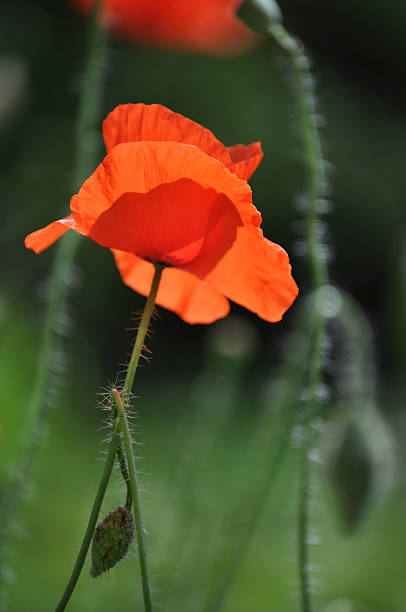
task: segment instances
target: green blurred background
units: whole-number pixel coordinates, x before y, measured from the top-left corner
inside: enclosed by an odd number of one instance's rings
[[[338,415],[327,399],[324,423],[313,465],[314,485],[312,556],[315,610],[326,612],[406,612],[406,497],[404,477],[406,326],[405,106],[406,8],[402,1],[354,3],[349,0],[285,0],[281,5],[287,27],[304,42],[312,58],[318,89],[324,151],[329,163],[331,202],[328,216],[332,279],[359,301],[370,322],[376,353],[379,413],[365,434],[367,472],[381,469],[370,448],[386,446],[382,482],[369,494],[367,511],[350,531],[343,528],[326,464],[333,448],[325,434]],[[269,325],[233,305],[234,326],[189,326],[162,309],[148,344],[154,359],[137,374],[137,428],[145,489],[144,502],[154,597],[164,610],[205,611],[216,583],[215,560],[226,526],[233,521],[249,484],[267,464],[254,459],[263,417],[273,401],[271,384],[282,356],[284,343],[295,323],[295,306],[278,325]],[[23,236],[66,213],[72,190],[75,121],[86,45],[87,25],[66,2],[3,0],[0,7],[0,178],[3,218],[0,228],[2,282],[0,292],[0,371],[1,395],[0,486],[5,486],[25,433],[26,413],[36,372],[36,359],[44,313],[44,293],[55,250],[51,248],[38,257],[23,248]],[[54,401],[47,434],[36,468],[36,483],[27,492],[9,576],[9,611],[32,612],[52,609],[63,590],[81,540],[101,470],[100,453],[105,414],[97,408],[97,391],[115,380],[134,334],[132,315],[143,307],[143,299],[121,283],[109,252],[84,239],[77,261],[66,326],[65,354],[54,357],[65,362],[62,389]],[[275,48],[263,44],[242,57],[220,58],[139,47],[111,39],[102,117],[118,104],[128,102],[161,103],[205,125],[225,144],[262,140],[265,158],[251,181],[256,205],[263,213],[264,235],[283,245],[290,254],[296,280],[305,295],[310,282],[302,252],[300,199],[304,175],[287,64]],[[293,443],[283,462],[257,527],[223,602],[224,612],[298,611],[295,547],[298,448]],[[140,609],[140,590],[135,554],[106,575],[94,580],[84,571],[69,609],[76,612]],[[105,512],[125,500],[118,477],[110,488]],[[104,155],[100,131],[87,143],[99,159]],[[361,487],[369,477],[361,475],[349,500],[364,500]],[[237,336],[242,342],[242,357],[232,342]],[[327,372],[327,380],[334,389],[336,372]],[[352,484],[352,467],[342,485]]]

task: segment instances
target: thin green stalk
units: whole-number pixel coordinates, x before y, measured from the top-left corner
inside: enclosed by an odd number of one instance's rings
[[[141,355],[153,310],[164,266],[160,265],[156,265],[150,292],[145,305],[142,317],[138,330],[130,361],[127,372],[122,393],[124,401],[127,402],[130,396],[138,363]]]
[[[107,30],[99,25],[98,14],[102,0],[96,0],[90,25],[88,49],[83,78],[83,87],[79,106],[75,137],[76,143],[75,161],[76,165],[74,180],[74,189],[78,190],[84,181],[93,171],[97,163],[96,157],[91,146],[94,133],[98,126],[102,104],[102,92],[105,78],[107,63]],[[73,231],[68,233],[76,235]]]
[[[119,462],[120,466],[120,470],[127,489],[126,502],[125,504],[126,508],[131,508],[132,504],[132,497],[130,481],[130,477],[127,463],[122,447],[121,442],[118,443],[117,450],[117,455]]]
[[[147,300],[134,345],[132,354],[127,372],[123,390],[123,397],[129,399],[136,371],[142,350],[152,314],[155,301],[163,269],[163,266],[157,265],[151,288],[150,294]],[[120,443],[117,449],[117,455],[119,460],[120,468],[122,475],[127,487],[126,507],[131,507],[132,501],[132,494],[128,466]]]
[[[116,407],[122,417],[124,442],[126,449],[130,491],[133,502],[135,524],[139,551],[140,567],[143,593],[144,605],[146,612],[152,611],[152,603],[151,590],[148,572],[146,549],[142,520],[135,465],[130,434],[124,408],[118,391],[113,392]],[[164,266],[160,265],[156,265],[149,295],[146,302],[134,345],[125,380],[122,395],[126,403],[129,401],[136,371],[142,351],[149,326]]]
[[[273,485],[288,448],[292,429],[295,423],[298,396],[307,379],[307,365],[310,354],[310,340],[307,335],[313,324],[313,310],[308,299],[303,306],[287,345],[283,363],[275,379],[275,390],[271,403],[271,410],[266,411],[257,428],[257,434],[251,441],[253,451],[251,459],[245,462],[250,465],[249,477],[241,494],[241,499],[226,519],[221,530],[224,539],[220,543],[218,553],[207,581],[210,586],[207,595],[205,605],[201,608],[206,612],[216,612],[221,609],[225,596],[242,564],[256,527],[262,517]],[[264,438],[264,432],[272,433],[271,444],[268,437]]]
[[[58,243],[49,284],[49,301],[37,361],[38,367],[35,385],[27,413],[27,426],[19,462],[14,469],[14,475],[11,479],[4,496],[4,502],[0,518],[0,556],[2,560],[0,572],[0,609],[3,609],[3,600],[7,566],[6,559],[10,542],[11,525],[19,511],[24,492],[33,476],[33,468],[47,422],[50,405],[50,391],[53,387],[57,372],[53,372],[53,363],[60,348],[60,338],[63,334],[63,327],[61,323],[66,307],[67,298],[72,281],[73,262],[79,245],[79,236],[73,232],[68,232]],[[106,51],[105,34],[97,25],[96,10],[90,26],[89,41],[83,84],[83,90],[79,107],[75,141],[76,141],[74,189],[77,189],[95,167],[95,157],[86,146],[98,120],[102,85],[105,69],[105,55]]]
[[[309,400],[305,403],[302,424],[303,430],[301,452],[301,473],[299,495],[298,518],[298,556],[300,593],[302,612],[312,612],[311,595],[311,582],[309,556],[310,487],[310,475],[309,452],[311,448],[311,437],[310,420],[315,411],[317,390],[321,380],[321,369],[320,365],[323,340],[325,336],[325,322],[324,317],[316,315],[314,323],[316,327],[314,334],[313,347],[310,363],[307,390],[309,394]]]
[[[126,486],[127,491],[125,504],[126,508],[130,509],[132,505],[132,497],[129,479],[130,479],[129,475],[127,462],[122,446],[122,442],[120,439],[117,446],[117,456],[119,463],[121,474]],[[110,395],[110,402],[112,414],[112,418],[115,419],[120,416],[115,403],[114,398]]]
[[[308,251],[308,257],[313,286],[316,289],[328,283],[328,271],[326,259],[322,252],[319,235],[319,205],[324,195],[326,183],[325,166],[317,122],[317,114],[313,79],[310,68],[310,63],[301,42],[293,38],[281,24],[273,24],[269,29],[269,34],[287,54],[290,60],[293,74],[299,124],[305,157],[307,184],[306,244]]]
[[[81,572],[94,532],[100,510],[111,475],[119,442],[121,429],[121,420],[119,416],[113,426],[112,437],[106,459],[102,476],[92,509],[88,524],[82,544],[70,578],[64,593],[59,603],[55,609],[55,612],[62,612],[66,607],[69,601]]]
[[[116,454],[118,455],[124,480],[129,483],[130,491],[127,495],[126,506],[132,497],[140,556],[141,573],[145,608],[146,612],[151,612],[152,608],[151,593],[148,574],[145,543],[143,533],[141,515],[134,460],[125,412],[118,391],[113,390],[112,395],[113,405],[112,414],[116,420],[102,478],[92,510],[87,529],[70,579],[60,602],[55,610],[57,612],[64,610],[72,594],[82,569],[92,538],[104,496],[112,471]],[[130,396],[132,385],[151,317],[163,269],[162,265],[157,265],[150,292],[146,303],[134,346],[132,356],[128,368],[124,386],[126,397]],[[127,452],[127,465],[121,448],[120,436],[122,428]]]
[[[328,284],[328,268],[320,238],[319,207],[323,198],[326,183],[325,168],[317,123],[314,87],[308,59],[301,43],[293,38],[281,24],[282,19],[278,6],[271,1],[248,0],[240,6],[239,15],[248,26],[277,44],[289,58],[293,75],[298,120],[303,146],[306,169],[306,187],[307,205],[305,221],[307,253],[313,287],[316,291]],[[309,357],[305,362],[310,364],[306,379],[309,398],[304,409],[303,422],[302,467],[298,517],[298,551],[300,586],[302,612],[311,612],[310,581],[308,556],[309,512],[309,480],[310,466],[308,461],[311,439],[310,420],[316,408],[318,387],[321,380],[321,358],[325,334],[325,318],[321,311],[314,307],[311,336],[312,342]],[[215,592],[215,596],[204,609],[212,611],[220,609],[223,598],[235,574],[250,540],[246,529],[239,539],[239,544],[231,553],[221,573],[220,586]],[[282,441],[277,448],[268,474],[253,500],[254,506],[249,523],[249,528],[252,532],[264,505],[278,465],[283,455],[284,445]]]
[[[151,590],[148,571],[146,547],[142,518],[138,486],[136,469],[132,446],[132,442],[125,410],[119,393],[115,388],[112,392],[116,406],[121,418],[122,428],[128,463],[130,489],[133,502],[134,517],[137,539],[139,555],[143,595],[145,611],[152,612],[152,605]]]
[[[293,38],[280,23],[274,23],[269,26],[269,34],[287,54],[290,60],[293,74],[299,123],[305,156],[307,176],[306,246],[313,286],[316,291],[328,283],[328,273],[327,262],[322,250],[319,234],[320,230],[318,206],[323,196],[326,182],[325,168],[317,122],[314,88],[309,62],[301,43]],[[309,537],[309,503],[310,499],[309,488],[310,468],[308,456],[311,443],[310,419],[314,413],[317,402],[317,392],[321,379],[321,358],[325,336],[325,317],[319,309],[315,308],[315,328],[312,354],[310,362],[307,387],[309,398],[305,405],[303,419],[302,470],[299,498],[298,535],[298,552],[300,587],[302,612],[312,612],[308,541]]]

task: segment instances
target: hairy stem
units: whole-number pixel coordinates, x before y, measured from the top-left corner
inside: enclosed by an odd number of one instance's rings
[[[2,561],[0,572],[0,609],[3,609],[3,599],[7,565],[6,560],[8,548],[10,544],[10,525],[17,515],[26,488],[33,476],[33,469],[38,451],[42,441],[50,407],[50,390],[54,386],[55,374],[53,370],[53,363],[59,350],[63,331],[61,323],[66,307],[67,298],[72,280],[73,263],[79,244],[79,236],[73,232],[68,232],[58,243],[49,284],[49,300],[38,355],[38,372],[33,393],[27,413],[27,426],[19,464],[14,467],[14,474],[4,495],[4,504],[0,518],[0,554]],[[83,81],[83,90],[79,107],[75,141],[76,141],[74,189],[78,188],[83,180],[94,168],[94,154],[89,151],[86,145],[98,119],[102,85],[104,76],[106,44],[105,35],[98,26],[95,9],[94,17],[90,26],[88,49]]]
[[[275,379],[275,389],[271,403],[271,408],[266,411],[258,425],[256,436],[251,440],[252,450],[251,455],[247,461],[250,465],[250,475],[241,494],[241,499],[224,522],[222,529],[223,536],[207,582],[210,586],[205,605],[201,608],[206,612],[215,612],[221,609],[225,597],[242,564],[256,527],[263,515],[274,482],[287,451],[296,416],[297,398],[307,379],[307,367],[310,351],[310,341],[307,334],[312,325],[312,310],[306,302],[300,313],[285,352],[284,361]],[[269,434],[264,437],[264,431]]]
[[[127,488],[126,502],[125,505],[127,509],[131,508],[132,504],[132,497],[130,481],[130,477],[128,469],[127,461],[122,448],[121,440],[117,446],[117,456],[119,461],[120,469],[122,476]]]
[[[116,406],[121,418],[124,441],[128,461],[129,479],[129,483],[133,504],[134,517],[137,539],[139,555],[144,605],[146,612],[151,612],[152,608],[152,600],[147,561],[146,546],[141,511],[140,500],[135,462],[132,446],[132,442],[125,410],[121,397],[118,391],[115,388],[112,392]]]
[[[134,345],[124,384],[122,396],[125,402],[129,400],[133,384],[136,371],[142,351],[152,314],[163,270],[164,269],[162,265],[156,265],[150,292],[146,302]]]
[[[57,612],[64,610],[73,592],[82,569],[92,538],[104,496],[112,471],[116,454],[119,456],[121,470],[124,480],[129,483],[130,494],[127,490],[127,497],[126,506],[132,498],[133,503],[140,557],[141,575],[142,579],[144,602],[146,612],[151,612],[152,608],[151,594],[147,566],[145,541],[144,540],[134,458],[132,452],[130,436],[124,408],[118,391],[113,390],[111,396],[113,403],[113,408],[112,412],[116,420],[101,482],[98,490],[84,538],[70,579],[60,602],[55,610]],[[132,385],[151,317],[163,269],[162,265],[156,267],[149,296],[146,303],[134,346],[124,385],[126,397],[130,396]],[[121,430],[123,430],[124,439],[127,455],[127,464],[123,455],[120,438]]]
[[[139,553],[141,576],[145,611],[150,612],[152,609],[152,602],[150,585],[147,562],[146,547],[142,522],[140,503],[135,464],[132,448],[132,444],[125,412],[121,397],[117,390],[112,394],[117,409],[122,418],[124,442],[126,447],[127,463],[129,474],[129,486],[133,503],[135,521]],[[129,401],[136,371],[142,351],[149,326],[164,266],[156,265],[149,295],[146,302],[134,345],[124,384],[122,393],[125,404]],[[129,498],[127,494],[127,503]]]
[[[268,3],[254,2],[242,4],[239,14],[248,25],[277,44],[288,57],[292,71],[298,122],[301,135],[306,171],[306,215],[305,220],[307,253],[312,283],[315,292],[328,284],[328,271],[326,258],[320,238],[320,227],[319,210],[326,186],[325,167],[317,123],[314,87],[308,59],[300,42],[294,39],[281,24],[279,10],[267,12]],[[311,439],[310,419],[316,408],[318,387],[321,380],[321,358],[325,336],[325,318],[321,311],[313,308],[316,300],[312,300],[312,312],[307,331],[311,339],[309,350],[303,363],[309,367],[302,379],[308,390],[308,397],[302,417],[303,436],[301,464],[301,480],[298,516],[298,551],[301,603],[302,612],[311,612],[310,583],[308,540],[309,524],[309,482],[310,466],[308,461]],[[239,567],[267,498],[288,441],[293,419],[286,422],[286,431],[271,454],[273,458],[262,484],[257,488],[257,493],[250,496],[251,508],[243,528],[230,546],[230,554],[222,553],[223,567],[217,565],[219,579],[204,609],[213,612],[220,609],[224,597]],[[298,403],[298,396],[292,388],[282,402],[282,407],[287,408]]]
[[[309,541],[310,537],[309,530],[310,496],[310,476],[309,453],[311,446],[311,437],[310,420],[315,411],[317,392],[321,379],[321,365],[320,367],[322,349],[325,333],[325,324],[324,317],[316,317],[314,323],[315,327],[313,339],[313,348],[310,362],[307,389],[309,397],[305,405],[302,423],[303,431],[301,454],[301,477],[299,493],[298,522],[298,550],[299,572],[301,604],[303,612],[311,612],[312,608],[311,599],[311,582],[309,556]]]
[[[319,206],[323,197],[326,183],[325,168],[317,122],[314,88],[309,62],[301,43],[293,38],[280,23],[275,23],[269,26],[269,34],[288,55],[293,73],[298,117],[305,157],[307,182],[306,247],[313,287],[316,291],[328,283],[328,273],[327,262],[320,239]],[[308,457],[311,442],[310,419],[315,410],[318,386],[321,380],[321,358],[325,336],[325,317],[316,307],[315,312],[313,343],[308,375],[308,391],[309,399],[306,403],[303,419],[302,470],[299,500],[298,535],[298,552],[300,587],[302,612],[312,612],[308,545],[309,535],[309,475],[310,469]]]
[[[82,544],[70,578],[64,593],[59,603],[55,609],[55,612],[62,612],[66,607],[69,601],[81,572],[93,535],[109,480],[111,476],[121,432],[121,419],[118,417],[113,427],[112,437],[106,459],[102,476],[92,509],[88,524]]]
[[[306,244],[308,252],[308,258],[313,285],[315,289],[328,283],[328,271],[326,258],[323,253],[319,235],[319,206],[324,194],[326,185],[325,166],[317,122],[316,102],[313,79],[310,68],[310,63],[301,43],[295,39],[279,24],[273,24],[269,30],[270,35],[287,54],[290,60],[293,74],[296,99],[297,113],[305,157],[307,189],[306,228]]]

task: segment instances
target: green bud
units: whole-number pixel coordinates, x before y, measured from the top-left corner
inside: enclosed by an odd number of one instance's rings
[[[94,578],[110,569],[123,558],[127,553],[131,542],[134,536],[134,523],[131,510],[120,506],[108,514],[97,526],[93,534],[92,547],[92,561],[90,573]]]
[[[273,25],[282,23],[282,16],[278,5],[275,0],[245,0],[239,8],[237,13],[239,18],[250,28],[261,35],[269,35],[269,30]]]
[[[347,531],[352,532],[357,528],[369,502],[374,474],[374,465],[368,448],[358,427],[353,423],[347,423],[341,435],[339,442],[330,455],[329,468],[330,481],[336,498],[343,525]]]

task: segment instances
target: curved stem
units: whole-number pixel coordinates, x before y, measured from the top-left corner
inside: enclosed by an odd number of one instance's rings
[[[122,428],[128,463],[129,479],[129,483],[133,502],[134,518],[138,545],[144,604],[146,612],[151,612],[152,608],[152,604],[151,591],[148,570],[146,548],[142,519],[140,501],[137,478],[135,463],[132,447],[132,442],[125,410],[119,392],[115,389],[111,392],[116,406],[121,418]]]
[[[156,265],[155,270],[155,274],[153,279],[149,296],[145,305],[141,321],[138,330],[127,372],[123,390],[123,396],[128,402],[130,395],[136,371],[145,341],[145,337],[148,329],[153,310],[156,297],[163,269],[162,265]],[[128,470],[128,466],[126,462],[120,442],[117,448],[117,455],[119,460],[120,468],[122,475],[127,487],[126,507],[131,507],[132,501],[132,494]]]
[[[122,395],[125,402],[127,402],[130,396],[138,363],[141,355],[153,310],[164,266],[156,264],[155,268],[155,272],[152,283],[150,293],[146,302],[134,345],[124,384]]]
[[[111,393],[115,408],[112,412],[117,419],[114,425],[112,438],[107,456],[102,478],[96,497],[82,544],[70,579],[63,595],[55,611],[60,612],[65,609],[75,587],[80,574],[90,545],[109,479],[111,475],[116,454],[118,455],[124,480],[129,483],[130,494],[127,490],[126,506],[132,497],[140,552],[140,560],[145,608],[146,612],[152,611],[151,596],[146,558],[146,551],[143,533],[134,459],[132,453],[127,422],[120,395],[115,390]],[[146,303],[134,346],[124,385],[126,397],[130,395],[132,385],[151,317],[163,269],[163,266],[157,265],[152,283],[151,290]],[[121,429],[123,429],[127,453],[127,466],[122,452],[120,439]],[[120,401],[117,401],[117,395]]]
[[[257,434],[252,440],[252,455],[247,461],[250,465],[250,477],[242,491],[240,503],[232,508],[230,515],[226,517],[221,531],[224,539],[220,544],[216,560],[206,582],[210,585],[205,604],[202,608],[205,612],[216,612],[222,609],[224,598],[242,564],[256,528],[265,510],[274,482],[287,451],[296,417],[297,398],[307,381],[307,366],[310,354],[310,339],[307,334],[312,322],[312,308],[306,302],[300,311],[284,357],[284,361],[275,377],[275,390],[272,398],[271,409],[266,411],[257,427]],[[269,432],[265,438],[263,432]]]
[[[55,354],[59,349],[60,337],[63,333],[61,322],[65,311],[72,273],[73,263],[79,244],[80,238],[75,232],[68,232],[58,243],[50,278],[48,306],[38,354],[38,372],[27,415],[28,425],[19,463],[14,470],[15,474],[10,483],[4,496],[6,503],[2,509],[0,519],[0,556],[2,560],[0,571],[0,609],[3,609],[3,599],[5,583],[7,549],[10,544],[10,522],[14,520],[26,489],[27,483],[33,476],[33,467],[43,437],[50,406],[47,396],[55,378],[52,369]],[[94,17],[90,26],[88,49],[83,79],[84,87],[79,106],[75,142],[76,143],[74,189],[78,188],[82,182],[94,168],[94,154],[87,149],[86,143],[98,119],[102,85],[105,71],[105,33],[98,27],[95,8]]]
[[[317,121],[316,105],[313,79],[310,68],[310,63],[301,43],[290,35],[281,24],[273,24],[269,29],[269,34],[288,56],[291,63],[294,79],[298,117],[307,169],[307,196],[306,233],[306,243],[313,285],[315,289],[328,283],[328,273],[327,262],[320,243],[318,221],[318,209],[320,202],[324,195],[326,183],[325,167]]]
[[[311,582],[309,556],[309,524],[310,502],[310,476],[309,453],[311,446],[311,437],[310,420],[315,410],[317,390],[321,379],[321,355],[325,332],[325,319],[321,315],[316,318],[312,354],[310,358],[308,385],[309,400],[305,403],[303,418],[303,435],[301,451],[301,474],[299,494],[298,521],[298,552],[300,592],[302,612],[311,612],[312,608],[311,601]]]
[[[117,456],[119,461],[121,474],[126,485],[127,489],[126,502],[125,504],[126,508],[131,508],[132,504],[132,496],[130,483],[130,479],[127,462],[122,448],[121,440],[117,446]]]
[[[298,120],[303,146],[306,168],[306,176],[307,212],[305,221],[306,229],[306,243],[312,283],[316,290],[328,283],[328,272],[327,263],[320,240],[319,208],[326,184],[325,169],[317,123],[314,87],[307,57],[300,42],[294,39],[265,9],[265,26],[263,20],[258,30],[261,34],[265,34],[287,54],[292,67]],[[316,405],[317,390],[321,377],[321,356],[325,335],[325,320],[324,315],[312,307],[311,332],[307,331],[311,340],[308,357],[302,361],[306,366],[310,363],[309,369],[303,377],[303,383],[308,385],[310,399],[306,403],[303,418],[303,438],[301,463],[302,467],[298,517],[298,548],[300,587],[303,612],[311,612],[310,587],[310,576],[308,559],[309,487],[309,471],[308,457],[310,446],[310,420]],[[209,603],[204,609],[210,611],[218,610],[240,564],[271,488],[274,475],[283,456],[288,441],[287,437],[281,440],[275,450],[274,459],[256,495],[251,498],[250,518],[245,524],[245,528],[229,547],[231,551],[225,562],[219,569],[219,586],[214,589],[215,595],[208,599]],[[240,11],[240,16],[251,27],[256,30],[254,22],[257,18],[264,19],[264,3],[254,1],[248,9],[251,13]],[[288,421],[286,427],[287,434],[293,422]],[[292,404],[297,404],[298,396],[292,397]],[[284,397],[285,407],[290,404]]]
[[[139,553],[144,605],[146,612],[150,612],[152,608],[151,590],[148,572],[146,549],[142,520],[135,464],[132,448],[132,443],[124,407],[121,397],[117,390],[113,390],[112,394],[116,408],[121,417],[125,447],[126,447],[127,461],[129,476],[129,484],[133,505]],[[136,371],[142,351],[153,311],[156,298],[164,266],[160,265],[156,265],[149,295],[146,302],[134,345],[124,384],[122,393],[125,404],[129,401]],[[127,493],[127,502],[129,501],[129,497]]]
[[[106,490],[113,469],[117,447],[119,441],[121,429],[121,419],[118,417],[113,427],[110,445],[106,459],[102,476],[92,509],[88,524],[82,544],[70,578],[64,593],[59,603],[55,609],[55,612],[61,612],[65,609],[75,587],[83,566],[92,538]]]
[[[94,152],[89,147],[89,141],[92,137],[101,112],[102,92],[107,64],[107,30],[99,25],[98,13],[103,0],[95,0],[89,34],[88,50],[83,77],[83,88],[79,106],[76,128],[76,167],[74,179],[74,189],[78,190],[84,181],[94,170],[97,163]],[[69,235],[75,232],[68,232]]]
[[[323,196],[326,183],[325,168],[317,122],[314,86],[309,61],[300,42],[294,39],[280,23],[274,23],[269,28],[269,34],[287,54],[291,63],[294,79],[298,116],[307,169],[307,187],[306,246],[313,286],[316,291],[329,282],[327,262],[320,239],[320,227],[318,215],[319,203]],[[310,420],[315,410],[317,391],[321,378],[321,357],[325,335],[325,316],[315,307],[313,345],[308,376],[308,389],[309,399],[306,403],[303,418],[302,470],[299,500],[298,533],[298,551],[302,612],[312,612],[308,543],[309,537],[309,487],[310,469],[308,457],[311,440]]]

